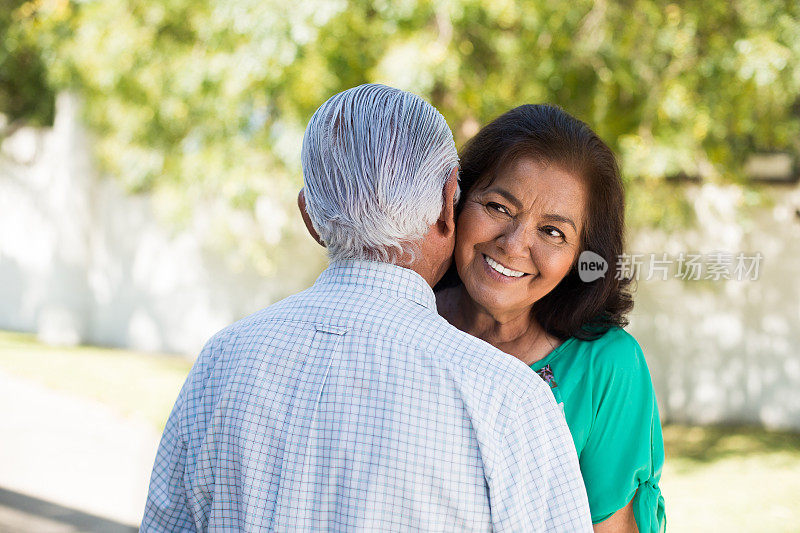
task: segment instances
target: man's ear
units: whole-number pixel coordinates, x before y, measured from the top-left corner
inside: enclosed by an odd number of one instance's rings
[[[455,204],[456,192],[458,189],[458,167],[454,167],[451,172],[446,181],[443,190],[443,204],[438,223],[442,232],[448,234],[455,231]]]
[[[326,246],[321,240],[319,235],[314,228],[310,218],[306,209],[306,203],[304,193],[304,188],[301,188],[297,200],[297,205],[307,230],[315,241],[324,247]]]

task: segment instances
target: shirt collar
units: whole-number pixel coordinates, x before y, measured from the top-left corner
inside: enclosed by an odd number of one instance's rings
[[[430,309],[436,311],[435,297],[432,288],[420,275],[411,269],[384,262],[357,260],[347,260],[334,261],[323,272],[316,283],[326,285],[346,285],[362,287],[380,291],[394,297],[405,298]]]

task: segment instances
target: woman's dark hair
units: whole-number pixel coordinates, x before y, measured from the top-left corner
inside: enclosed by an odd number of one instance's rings
[[[597,338],[613,327],[628,325],[626,315],[633,307],[629,278],[619,279],[614,271],[618,257],[623,253],[624,235],[624,189],[615,155],[607,145],[584,123],[554,105],[521,105],[498,117],[479,131],[464,147],[461,154],[460,182],[463,194],[456,210],[459,214],[473,187],[488,187],[498,174],[507,170],[517,161],[524,158],[555,166],[582,178],[587,188],[587,216],[580,238],[579,254],[587,249],[601,256],[609,266],[605,276],[589,283],[580,280],[577,260],[567,275],[551,292],[535,303],[532,309],[533,315],[547,333],[563,339],[573,336],[587,340]],[[436,288],[441,289],[461,283],[454,264]]]

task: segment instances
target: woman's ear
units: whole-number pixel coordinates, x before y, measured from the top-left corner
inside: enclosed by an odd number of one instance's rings
[[[306,203],[304,193],[304,188],[301,188],[297,200],[297,205],[307,230],[313,239],[324,248],[326,246],[315,229],[306,209]]]

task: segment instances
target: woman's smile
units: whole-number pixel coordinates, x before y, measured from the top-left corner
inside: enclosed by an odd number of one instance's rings
[[[509,281],[516,280],[522,277],[531,275],[525,272],[514,270],[509,268],[485,254],[481,254],[485,263],[489,268],[486,272],[495,279],[502,281]]]

